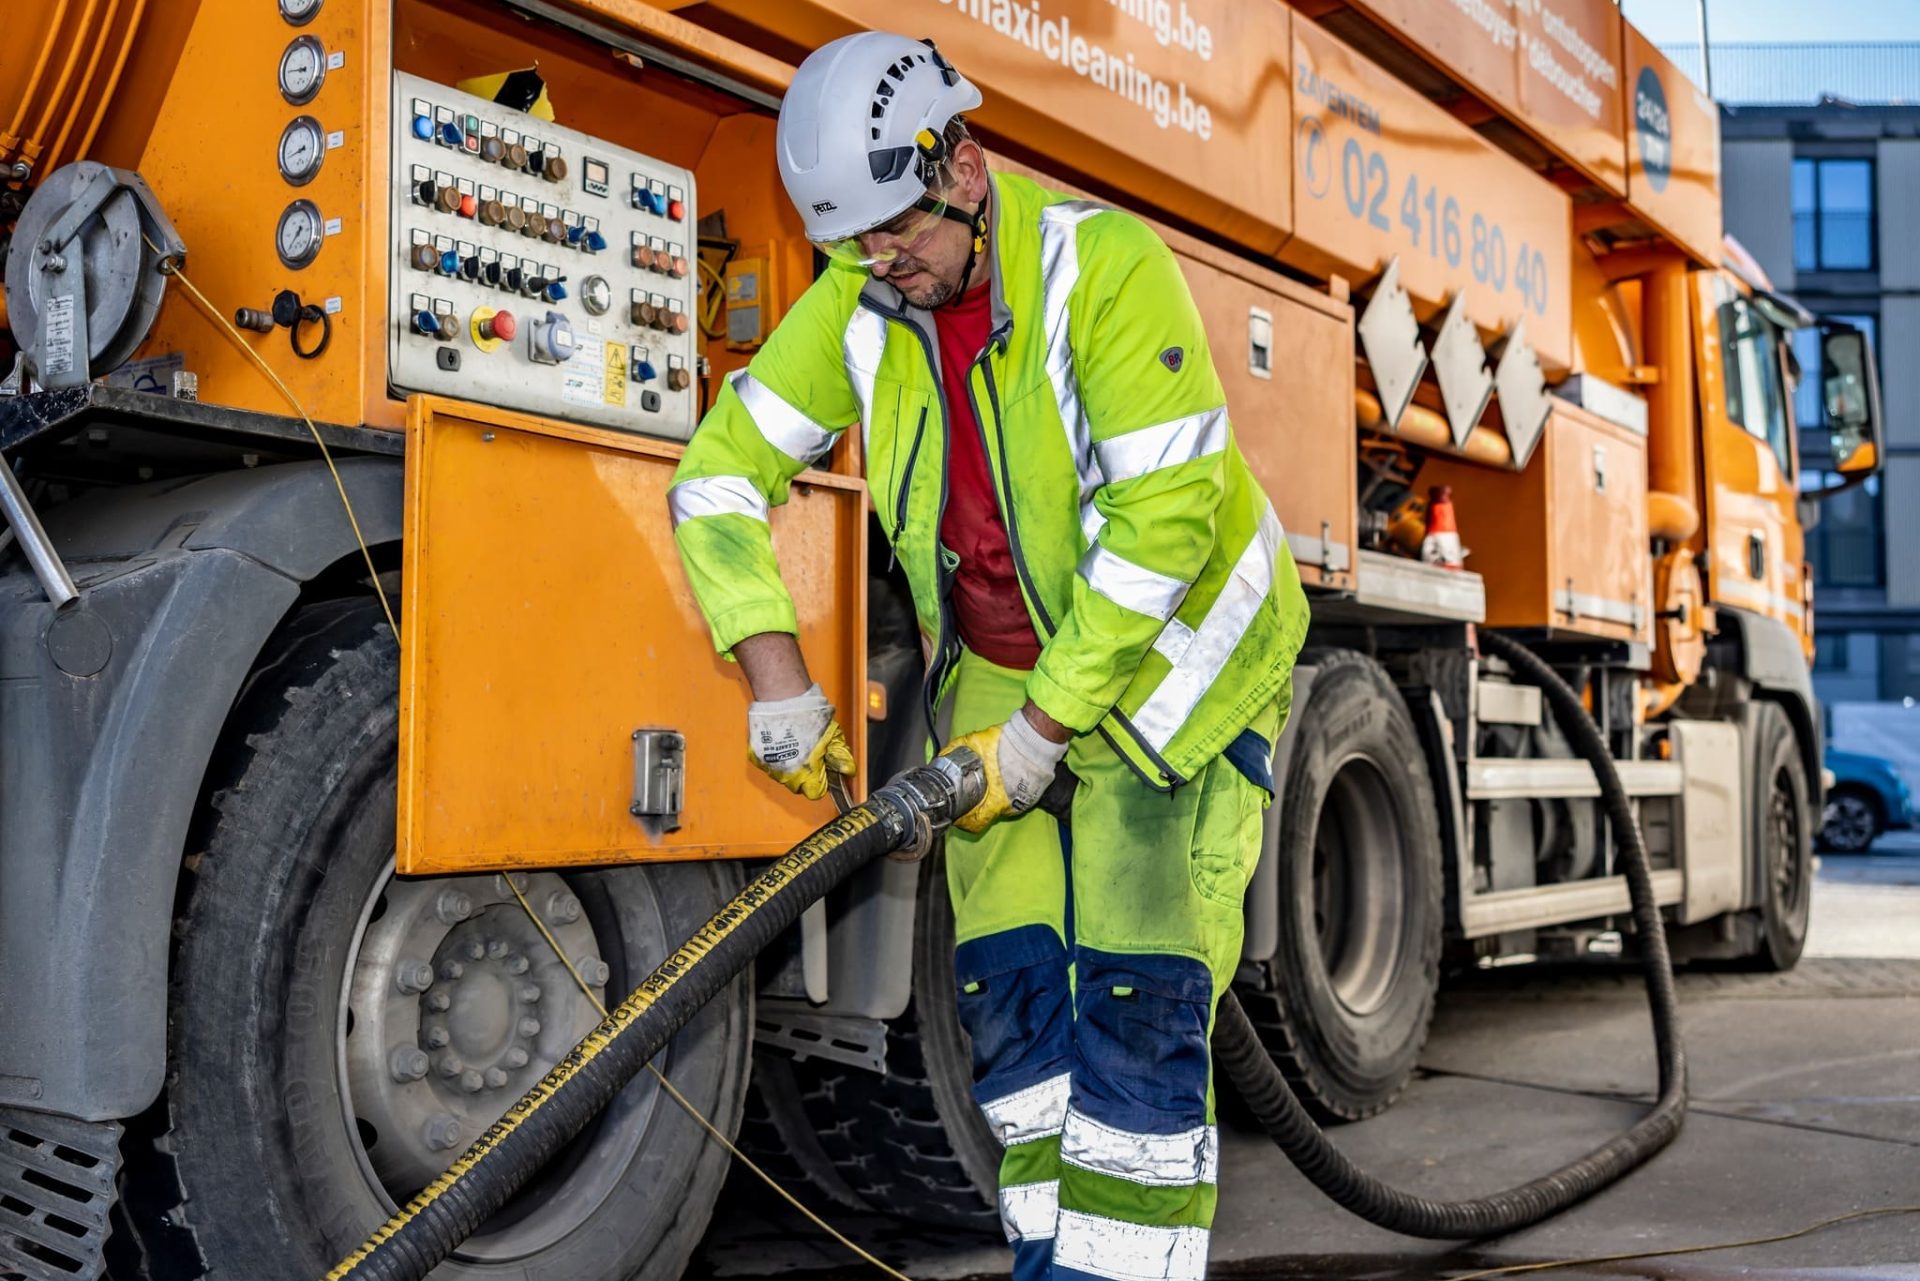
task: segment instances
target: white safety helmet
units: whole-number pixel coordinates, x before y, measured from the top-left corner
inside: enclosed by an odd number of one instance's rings
[[[778,116],[776,143],[781,178],[804,223],[808,239],[834,259],[862,267],[889,260],[949,215],[941,198],[933,195],[948,148],[942,132],[955,116],[981,105],[982,95],[928,42],[884,32],[862,32],[834,40],[812,53],[796,71]],[[885,227],[886,234],[862,243],[860,236]]]

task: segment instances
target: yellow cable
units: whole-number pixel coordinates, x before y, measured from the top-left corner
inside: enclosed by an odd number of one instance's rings
[[[1793,1231],[1776,1235],[1711,1244],[1627,1253],[1593,1256],[1505,1266],[1450,1277],[1446,1281],[1481,1281],[1490,1278],[1581,1266],[1700,1253],[1783,1242],[1805,1236],[1824,1228],[1855,1220],[1893,1214],[1920,1214],[1920,1205],[1871,1208],[1834,1216]]]
[[[736,1159],[807,1219],[857,1256],[895,1281],[912,1281],[909,1277],[883,1262],[848,1238],[803,1204],[742,1152],[696,1108],[652,1062],[645,1065],[669,1096]],[[515,882],[513,873],[504,878],[528,916],[589,1001],[604,1019],[608,1012]]]
[[[161,271],[178,279],[195,302],[261,372],[304,421],[327,464],[389,624],[398,640],[400,632],[393,611],[380,582],[367,544],[330,451],[303,404],[222,313],[211,304],[173,260],[165,260]],[[909,1277],[875,1257],[815,1214],[742,1152],[677,1089],[650,1061],[647,1066],[665,1092],[737,1160],[817,1227],[894,1281],[912,1281]],[[608,1012],[509,874],[505,879],[530,919],[603,1019]],[[148,245],[156,253],[162,252],[149,238]]]
[[[303,420],[319,449],[334,482],[357,544],[368,569],[373,588],[397,643],[400,638],[400,630],[390,602],[382,585],[352,504],[330,450],[301,401],[245,339],[224,314],[214,307],[186,275],[176,260],[163,259],[161,271],[177,279],[199,308],[208,315],[233,343],[258,369]],[[148,246],[157,254],[164,252],[148,238]]]

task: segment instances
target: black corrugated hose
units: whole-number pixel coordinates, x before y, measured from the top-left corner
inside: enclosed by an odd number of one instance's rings
[[[977,804],[984,790],[984,774],[977,757],[958,753],[902,774],[776,860],[664,962],[452,1165],[327,1275],[327,1281],[418,1281],[442,1261],[611,1101],[691,1017],[737,975],[762,948],[847,875],[875,858],[926,842],[930,834]]]
[[[1680,1133],[1687,1102],[1686,1069],[1673,976],[1661,915],[1654,897],[1649,859],[1634,813],[1602,734],[1573,689],[1533,652],[1507,637],[1484,631],[1478,635],[1483,649],[1506,661],[1526,683],[1540,687],[1576,752],[1594,768],[1629,891],[1649,1000],[1658,1059],[1659,1095],[1651,1111],[1631,1128],[1566,1167],[1503,1192],[1468,1200],[1438,1201],[1399,1190],[1366,1173],[1342,1154],[1312,1120],[1264,1049],[1251,1022],[1231,993],[1220,1002],[1212,1043],[1214,1055],[1269,1135],[1310,1181],[1339,1204],[1374,1224],[1406,1235],[1448,1239],[1474,1239],[1502,1235],[1535,1224],[1620,1179],[1659,1152]]]

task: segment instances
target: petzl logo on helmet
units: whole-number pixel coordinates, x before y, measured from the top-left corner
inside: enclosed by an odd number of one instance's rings
[[[1670,177],[1672,127],[1666,98],[1660,79],[1652,66],[1643,68],[1636,81],[1634,112],[1637,140],[1644,173],[1650,187],[1656,192],[1664,190]]]
[[[831,201],[820,201],[812,204],[813,211],[817,214],[823,214],[835,211],[838,205]]]
[[[1172,346],[1160,353],[1158,359],[1171,371],[1177,373],[1182,367],[1184,360],[1184,349],[1178,346]]]

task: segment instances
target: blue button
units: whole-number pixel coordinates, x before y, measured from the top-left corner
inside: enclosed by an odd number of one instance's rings
[[[415,116],[411,125],[415,136],[421,140],[431,140],[434,135],[434,127],[430,118],[426,116]]]
[[[575,244],[579,243],[582,239],[584,235],[584,227],[579,225],[568,226],[566,234],[568,242]]]
[[[460,264],[460,260],[456,251],[448,250],[441,255],[440,262],[440,271],[444,274],[451,275],[456,272]]]
[[[448,146],[459,147],[464,145],[464,133],[457,123],[449,121],[441,125],[439,131],[440,140]]]
[[[597,231],[588,231],[584,237],[585,247],[588,252],[598,252],[605,249],[608,243],[603,235]]]
[[[545,291],[545,297],[547,301],[556,303],[563,300],[568,296],[568,292],[563,283],[557,281],[548,285]]]
[[[438,322],[434,313],[429,310],[422,310],[415,313],[414,321],[416,329],[421,333],[433,336],[438,336]]]
[[[654,380],[657,375],[654,366],[646,360],[635,360],[633,368],[633,375],[637,381],[644,383]]]

